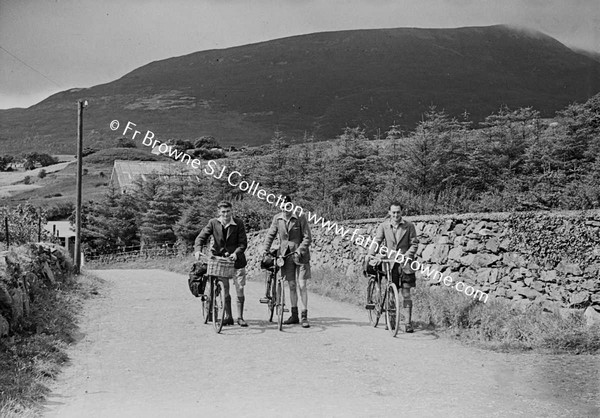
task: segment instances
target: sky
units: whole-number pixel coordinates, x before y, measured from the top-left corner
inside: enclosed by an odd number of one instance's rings
[[[541,31],[557,39],[567,46],[600,52],[600,0],[169,0],[0,0],[0,109],[31,106],[54,93],[72,88],[88,87],[112,81],[149,62],[209,49],[219,49],[290,36],[317,32],[356,29],[409,27],[430,28],[447,28],[509,24]]]

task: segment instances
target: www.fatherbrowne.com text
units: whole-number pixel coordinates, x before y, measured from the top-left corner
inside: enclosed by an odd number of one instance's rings
[[[219,164],[213,160],[208,160],[203,168],[203,161],[192,157],[188,154],[156,139],[154,133],[148,130],[141,138],[141,131],[135,130],[136,124],[128,121],[122,135],[124,136],[131,130],[132,139],[136,139],[139,133],[143,145],[157,149],[161,153],[190,166],[195,169],[201,169],[207,175],[220,180],[226,179],[229,184],[278,208],[283,211],[289,212],[300,217],[304,212],[303,208],[290,202],[284,203],[283,196],[270,193],[260,187],[260,183],[255,181],[250,182],[243,180],[244,176],[239,172],[235,170],[228,172],[227,167]],[[481,301],[487,302],[488,298],[487,294],[460,281],[455,281],[448,273],[444,275],[435,269],[423,265],[418,261],[405,256],[396,250],[389,249],[384,245],[380,245],[371,237],[358,234],[359,229],[355,229],[350,236],[350,241],[383,257],[394,261],[405,266],[409,265],[414,271],[419,271],[422,277],[428,280],[432,279],[447,286],[453,286],[456,290]],[[345,238],[352,230],[327,220],[315,213],[306,210],[307,220],[311,223]],[[120,124],[118,120],[113,120],[110,124],[111,130],[117,130]]]

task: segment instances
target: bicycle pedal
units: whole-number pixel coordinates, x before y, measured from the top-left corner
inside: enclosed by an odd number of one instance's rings
[[[268,303],[272,300],[270,298],[264,297],[262,298],[260,298],[259,301],[261,303]]]
[[[366,304],[365,307],[365,309],[370,310],[374,310],[375,308],[375,304]]]

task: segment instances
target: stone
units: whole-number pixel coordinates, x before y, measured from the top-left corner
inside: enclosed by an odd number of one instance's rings
[[[447,258],[449,251],[449,245],[441,244],[436,244],[434,252],[431,257],[431,261],[435,263],[444,263],[447,259]]]
[[[465,249],[466,252],[473,252],[477,250],[479,242],[473,239],[470,239],[467,243]]]
[[[524,257],[518,253],[514,252],[507,252],[509,253],[504,253],[502,256],[503,264],[504,264],[510,267],[521,267],[526,265],[526,263]]]
[[[518,294],[527,298],[531,300],[533,300],[540,296],[541,296],[541,294],[533,289],[524,286],[522,287],[517,287],[515,290]]]
[[[477,232],[477,233],[482,236],[490,236],[494,235],[494,232],[492,230],[485,228],[481,229]]]
[[[423,251],[422,256],[421,256],[424,262],[430,261],[435,250],[435,244],[430,244],[426,246],[426,247]]]
[[[508,238],[506,238],[499,242],[499,249],[503,251],[508,251],[510,248],[510,239]]]
[[[584,317],[588,326],[599,325],[600,325],[600,312],[599,312],[591,306],[589,306],[584,312]]]
[[[583,291],[579,291],[581,292],[576,292],[570,295],[570,302],[569,306],[574,306],[579,305],[585,303],[589,300],[590,294],[589,296],[589,292]]]
[[[578,264],[572,263],[568,263],[563,260],[557,266],[555,270],[564,273],[565,275],[570,274],[570,275],[579,276],[583,274],[582,270],[581,269]]]
[[[489,279],[489,283],[494,283],[498,282],[499,273],[499,269],[491,269],[490,275],[488,281]]]
[[[0,337],[3,337],[8,336],[8,335],[10,331],[10,327],[8,322],[1,314],[0,317]]]
[[[485,247],[488,250],[493,253],[496,253],[498,250],[499,246],[498,239],[494,237],[492,237],[486,242]]]
[[[491,265],[500,259],[500,256],[498,256],[490,254],[482,253],[484,254],[478,253],[477,255],[476,253],[472,263],[472,266],[476,268],[481,267],[486,267]]]
[[[490,268],[483,268],[478,270],[477,269],[476,280],[479,283],[485,283],[489,281],[489,279],[492,269]]]
[[[457,224],[453,230],[453,231],[457,236],[462,235],[465,230],[465,225],[461,223],[459,224]]]
[[[450,238],[449,240],[448,236],[440,236],[437,241],[436,243],[439,244],[449,244],[450,242]]]
[[[531,284],[532,285],[534,281],[532,277],[525,277],[524,282],[526,286],[530,286],[531,288]],[[522,277],[521,275],[520,277]]]
[[[539,281],[534,281],[530,286],[535,290],[541,293],[543,293],[544,289],[544,285],[543,282]]]
[[[454,247],[458,247],[461,246],[466,245],[467,239],[463,236],[459,236],[455,238],[453,242]]]
[[[460,259],[463,255],[463,249],[460,247],[454,247],[449,251],[448,256],[447,256],[449,260],[460,260]]]
[[[461,264],[468,266],[472,265],[476,254],[468,254],[460,258],[460,260],[459,260]]]
[[[548,271],[546,270],[541,272],[540,276],[540,280],[544,281],[545,282],[556,283],[557,281],[557,271],[553,270]]]
[[[427,245],[420,243],[418,246],[416,254],[417,257],[420,257]]]

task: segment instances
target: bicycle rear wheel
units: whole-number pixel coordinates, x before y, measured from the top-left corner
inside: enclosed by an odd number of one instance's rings
[[[399,326],[400,305],[398,291],[396,285],[393,283],[389,283],[385,305],[386,313],[386,318],[388,329],[393,338],[397,335]]]
[[[224,293],[223,285],[221,281],[217,279],[214,279],[214,283],[212,295],[213,321],[213,325],[215,332],[220,333],[222,329],[225,315]]]
[[[367,291],[367,306],[366,306],[370,323],[373,327],[377,327],[381,314],[381,301],[380,303],[381,293],[380,286],[378,282],[375,278],[371,278],[368,284]]]
[[[285,307],[284,282],[281,280],[277,280],[277,304],[276,304],[278,319],[278,328],[281,332],[283,325],[284,309]]]

